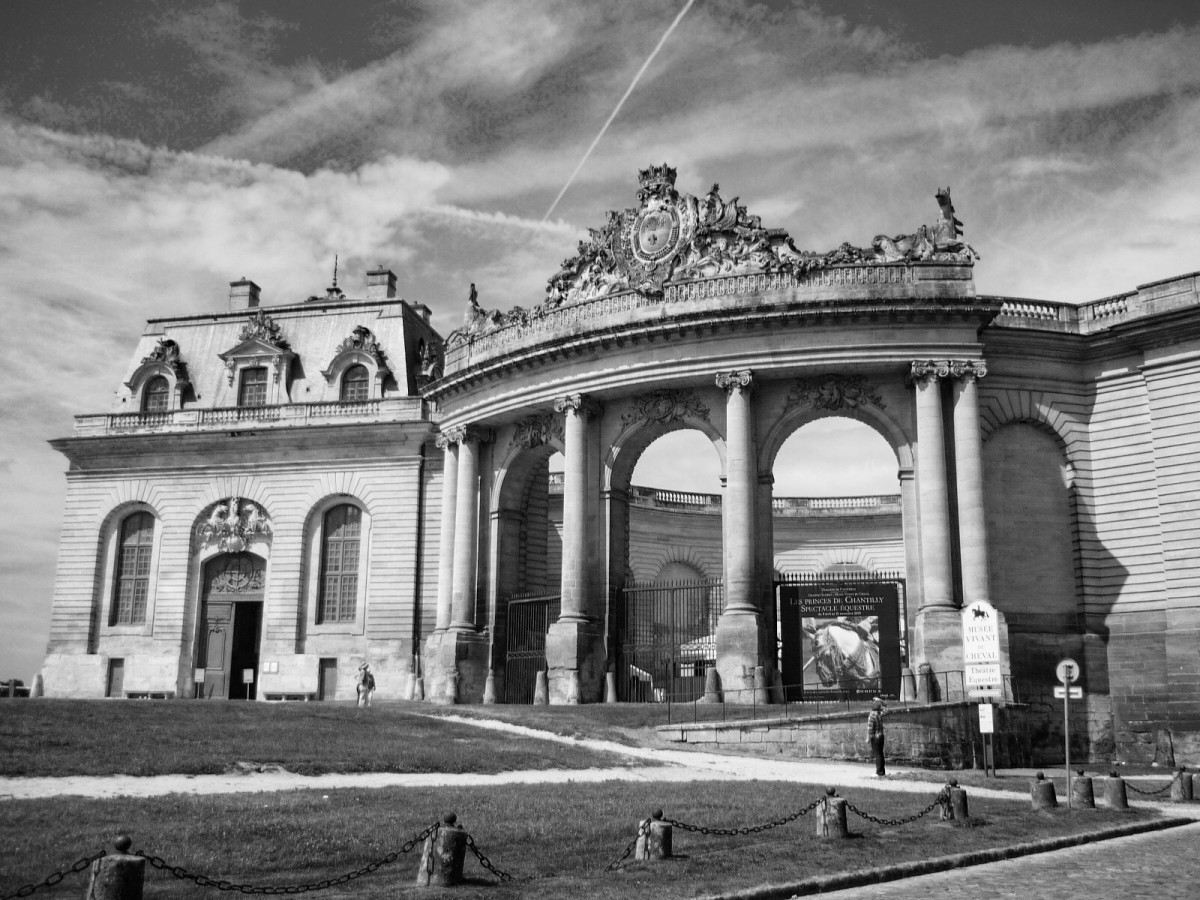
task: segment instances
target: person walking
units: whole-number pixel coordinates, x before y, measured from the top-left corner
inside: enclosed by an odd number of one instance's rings
[[[364,661],[359,667],[359,679],[356,687],[358,696],[356,704],[360,707],[371,707],[371,698],[375,690],[375,679],[368,662]]]
[[[872,708],[867,720],[868,737],[875,762],[877,778],[885,776],[884,742],[885,740],[883,720],[885,709],[882,698],[875,697],[872,704]]]

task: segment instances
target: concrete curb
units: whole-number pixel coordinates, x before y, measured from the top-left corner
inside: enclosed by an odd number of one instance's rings
[[[866,869],[804,879],[794,882],[761,886],[740,891],[704,896],[697,900],[788,900],[793,897],[834,891],[892,881],[1062,849],[1094,842],[1172,828],[1196,823],[1197,819],[1173,817],[1026,843],[903,863],[875,869]]]

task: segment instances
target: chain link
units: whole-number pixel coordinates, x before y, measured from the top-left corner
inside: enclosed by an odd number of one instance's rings
[[[69,874],[81,872],[89,868],[91,864],[107,855],[107,850],[101,850],[92,856],[79,859],[67,869],[55,872],[49,875],[39,883],[32,883],[21,886],[15,893],[2,896],[0,900],[10,900],[27,897],[41,889],[57,885]]]
[[[148,854],[141,850],[133,851],[133,855],[145,858],[153,867],[166,872],[181,880],[190,880],[200,887],[213,887],[221,891],[236,891],[244,894],[289,895],[321,890],[351,882],[397,860],[402,855],[407,853],[437,831],[439,824],[435,822],[409,841],[405,842],[399,850],[394,851],[356,871],[316,882],[298,885],[260,886],[213,879],[190,871],[179,865],[172,866],[160,857]]]
[[[1133,785],[1131,781],[1126,781],[1127,788],[1137,794],[1144,796],[1157,796],[1162,794],[1169,790],[1180,778],[1181,773],[1177,773],[1168,784],[1156,790],[1142,790]]]
[[[512,880],[512,875],[497,868],[477,847],[472,836],[468,833],[466,836],[466,845],[476,857],[482,866],[500,879],[501,882],[508,882]]]
[[[606,866],[605,871],[614,871],[630,856],[639,841],[647,832],[651,820],[648,819],[641,822],[636,836],[626,847],[620,856]]]
[[[847,799],[846,803],[847,809],[864,819],[883,826],[900,826],[912,823],[924,817],[938,807],[947,805],[950,800],[949,788],[945,787],[938,794],[930,805],[914,815],[896,819],[883,819],[872,815],[856,807]]]
[[[671,819],[663,819],[664,823],[692,832],[708,835],[733,836],[755,834],[793,822],[815,809],[825,798],[819,798],[798,811],[772,822],[756,826],[726,829],[694,825]]]

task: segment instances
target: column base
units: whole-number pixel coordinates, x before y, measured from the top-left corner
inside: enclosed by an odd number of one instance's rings
[[[748,705],[757,701],[755,693],[756,687],[762,692],[763,684],[756,684],[755,673],[759,667],[770,667],[774,665],[774,660],[765,659],[762,653],[763,637],[762,633],[763,627],[762,616],[753,612],[741,613],[723,613],[718,621],[716,631],[716,666],[724,699],[728,703],[744,703]]]
[[[597,622],[565,622],[559,621],[551,624],[546,637],[546,652],[549,698],[550,704],[565,704],[599,702],[603,695],[606,666],[603,629]]]
[[[430,702],[444,704],[481,702],[486,686],[488,653],[487,636],[481,633],[448,631],[440,634],[433,634],[427,639],[423,656],[425,698]]]

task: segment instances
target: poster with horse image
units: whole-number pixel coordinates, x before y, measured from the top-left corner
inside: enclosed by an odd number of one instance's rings
[[[816,581],[779,585],[782,678],[789,700],[842,699],[869,699],[877,695],[893,699],[900,695],[901,648],[899,586],[895,581]]]

